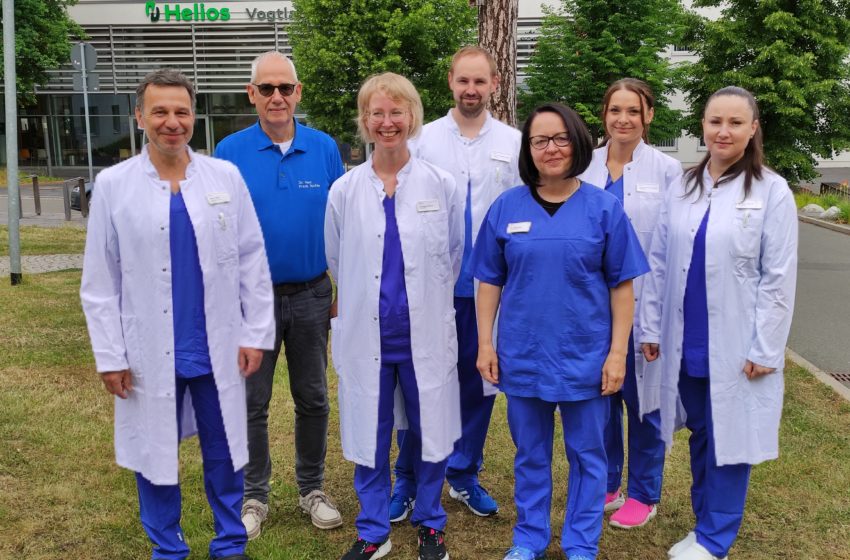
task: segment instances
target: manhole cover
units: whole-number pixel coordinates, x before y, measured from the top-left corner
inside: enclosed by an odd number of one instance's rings
[[[850,384],[850,372],[831,372],[830,375],[839,382],[846,383]]]

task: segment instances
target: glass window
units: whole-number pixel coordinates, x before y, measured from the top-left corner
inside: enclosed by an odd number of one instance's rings
[[[235,93],[214,93],[203,96],[210,98],[209,112],[212,114],[254,114],[254,109],[249,100],[246,91]]]

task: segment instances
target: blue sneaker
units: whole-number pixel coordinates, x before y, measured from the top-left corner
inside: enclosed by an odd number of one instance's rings
[[[404,495],[397,491],[394,491],[392,495],[389,508],[390,520],[391,523],[396,523],[405,520],[410,512],[414,509],[415,502],[415,498]]]
[[[533,560],[542,559],[544,555],[537,556],[532,550],[522,547],[514,546],[506,552],[506,556],[504,556],[503,560]]]
[[[476,484],[468,488],[456,489],[450,486],[450,497],[464,503],[475,514],[479,516],[486,517],[497,514],[499,510],[497,503],[481,485]]]

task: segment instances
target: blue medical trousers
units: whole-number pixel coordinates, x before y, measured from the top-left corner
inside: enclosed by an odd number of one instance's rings
[[[695,531],[698,543],[705,547],[714,556],[725,557],[735,540],[743,518],[751,467],[747,464],[717,466],[712,419],[709,378],[696,378],[681,372],[679,383],[679,392],[687,416],[686,425],[691,432],[689,441],[693,482],[691,490],[692,505],[696,521]]]
[[[609,397],[611,404],[610,419],[605,430],[605,444],[608,461],[608,473],[607,492],[614,493],[621,487],[624,459],[623,405],[625,402],[628,418],[628,496],[646,505],[656,504],[660,501],[665,453],[665,446],[660,434],[660,411],[656,410],[645,415],[640,420],[633,337],[630,335],[625,381],[621,391]]]
[[[389,509],[391,484],[389,456],[394,422],[394,393],[396,384],[401,386],[409,428],[407,437],[413,450],[413,466],[415,475],[417,500],[410,520],[414,526],[422,525],[441,531],[445,528],[447,517],[440,501],[447,460],[436,463],[423,461],[421,457],[421,432],[418,390],[412,360],[397,364],[382,363],[380,370],[379,408],[376,446],[375,469],[360,465],[355,466],[354,484],[361,506],[356,522],[359,537],[369,542],[380,543],[385,541],[390,533]]]
[[[559,406],[563,425],[564,441],[569,467],[568,489],[566,511],[561,540],[561,545],[567,556],[582,555],[595,560],[602,529],[607,464],[604,446],[604,429],[609,417],[609,400],[605,396],[582,401],[547,402],[540,399],[507,395],[509,428],[516,447],[514,496],[517,510],[517,522],[514,528],[513,545],[528,548],[538,555],[545,551],[551,538],[550,514],[552,495],[552,475],[551,471],[555,408]]]
[[[462,434],[448,460],[446,477],[450,485],[456,489],[466,489],[478,484],[478,474],[483,463],[483,452],[496,395],[485,395],[481,376],[476,367],[478,348],[478,336],[474,298],[462,297],[454,297],[458,346],[458,372],[460,388]],[[396,477],[396,491],[405,496],[416,497],[416,484],[414,479],[412,462],[415,455],[411,444],[406,442],[405,431],[398,431],[399,453],[394,470]]]
[[[247,535],[241,520],[241,512],[243,493],[243,473],[241,469],[234,472],[220,407],[216,385],[212,374],[189,378],[176,377],[176,395],[178,426],[186,389],[190,391],[197,425],[203,461],[204,483],[208,501],[213,513],[215,536],[209,546],[209,556],[214,559],[234,555],[243,554],[247,543]],[[152,559],[181,560],[187,558],[190,552],[180,527],[181,507],[180,485],[155,485],[136,472],[142,525],[154,546]]]

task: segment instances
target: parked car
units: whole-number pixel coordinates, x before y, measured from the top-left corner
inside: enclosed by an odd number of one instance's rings
[[[72,188],[70,196],[70,205],[73,210],[81,211],[80,190],[79,185],[77,185]],[[90,202],[93,189],[93,183],[89,182],[85,182],[85,187],[86,197],[89,203]]]

